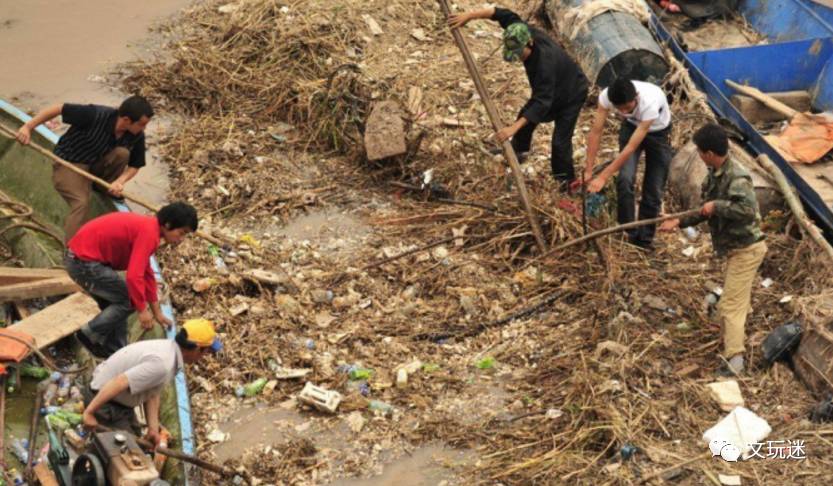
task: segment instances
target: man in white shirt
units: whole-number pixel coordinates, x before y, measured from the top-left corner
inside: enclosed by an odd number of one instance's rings
[[[638,160],[644,150],[646,157],[645,175],[642,186],[642,195],[639,207],[639,220],[656,218],[660,213],[662,198],[673,153],[670,143],[671,115],[666,96],[662,89],[650,83],[620,78],[600,93],[597,112],[588,140],[584,180],[589,181],[587,191],[593,193],[601,191],[610,177],[617,174],[617,219],[620,224],[635,221],[635,184]],[[619,133],[620,152],[610,164],[594,176],[593,171],[604,127],[611,109],[622,122]],[[650,224],[627,232],[631,243],[646,249],[651,248],[656,226]]]
[[[172,381],[177,372],[182,369],[184,363],[191,364],[198,362],[206,353],[219,351],[223,348],[211,322],[204,319],[193,319],[185,322],[174,340],[161,339],[140,341],[123,347],[95,368],[91,381],[84,391],[85,407],[83,414],[83,424],[93,431],[99,424],[140,435],[140,431],[133,407],[144,405],[148,428],[146,438],[158,446],[160,425],[159,418],[161,390],[166,384]]]

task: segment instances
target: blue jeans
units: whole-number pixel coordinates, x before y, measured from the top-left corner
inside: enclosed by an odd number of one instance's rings
[[[671,128],[670,126],[660,131],[648,133],[639,147],[620,169],[617,178],[617,217],[619,225],[635,221],[635,186],[638,160],[644,150],[646,162],[638,218],[640,220],[656,218],[659,214],[666,182],[673,153],[669,139]],[[649,225],[627,231],[632,243],[642,245],[650,245],[655,233],[656,225]],[[626,121],[620,127],[619,138],[620,151],[626,146],[637,127]]]
[[[85,333],[90,340],[104,347],[109,353],[113,353],[126,345],[128,338],[128,325],[127,320],[134,310],[129,298],[126,281],[112,268],[99,262],[85,261],[80,260],[68,253],[64,258],[64,264],[71,279],[88,292],[97,303],[102,312],[86,324],[91,334]]]

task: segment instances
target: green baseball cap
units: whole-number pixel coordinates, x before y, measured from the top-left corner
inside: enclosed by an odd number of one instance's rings
[[[525,23],[518,22],[509,25],[505,30],[503,36],[503,44],[504,42],[503,54],[504,60],[508,62],[517,61],[521,60],[521,56],[524,48],[529,42],[532,36],[528,27]]]

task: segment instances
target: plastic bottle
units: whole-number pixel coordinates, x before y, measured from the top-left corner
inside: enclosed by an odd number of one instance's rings
[[[62,409],[61,408],[51,416],[56,416],[67,423],[71,426],[76,426],[82,423],[83,419],[81,414]]]
[[[244,396],[249,397],[255,396],[261,392],[265,386],[268,381],[266,378],[260,378],[242,387],[244,390]]]
[[[22,364],[20,368],[21,375],[24,376],[37,379],[42,380],[50,376],[50,372],[45,368],[27,364]]]
[[[66,375],[63,375],[59,381],[58,386],[57,394],[58,402],[62,403],[68,398],[72,382],[70,378]]]
[[[62,409],[60,408],[62,407],[51,405],[49,406],[43,407],[39,410],[42,416],[53,414]]]
[[[377,400],[371,400],[369,403],[369,409],[372,411],[379,411],[385,414],[389,414],[393,412],[394,408],[393,406],[387,403]]]
[[[349,378],[352,380],[366,380],[370,378],[373,373],[373,369],[360,368],[356,368],[348,371]]]
[[[215,268],[219,271],[223,272],[228,270],[227,266],[226,266],[225,262],[220,254],[220,249],[215,245],[209,245],[209,254],[213,257]]]
[[[81,391],[78,387],[73,385],[72,387],[71,385],[69,396],[69,400],[74,401],[83,401],[83,396]]]
[[[58,389],[58,385],[52,381],[47,387],[43,395],[43,403],[44,407],[49,407],[54,401],[57,396]]]
[[[11,444],[11,450],[14,455],[20,462],[24,464],[28,464],[28,441],[25,439],[14,439]]]
[[[58,371],[53,371],[50,376],[50,380],[56,383],[60,380],[63,375],[62,373]]]
[[[7,393],[13,393],[17,388],[17,374],[14,370],[10,369],[7,375]]]
[[[161,473],[164,467],[167,458],[168,457],[164,455],[159,453],[155,453],[153,458],[154,464],[157,470]],[[169,431],[166,428],[162,427],[160,429],[160,440],[159,447],[167,448],[170,437]]]
[[[58,430],[63,431],[70,428],[70,424],[57,415],[53,414],[47,416],[46,419],[52,427]]]

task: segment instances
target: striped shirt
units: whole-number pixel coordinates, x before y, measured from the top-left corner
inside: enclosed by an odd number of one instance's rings
[[[145,139],[144,134],[134,135],[127,130],[118,140],[115,136],[115,127],[118,116],[117,110],[113,108],[99,105],[84,105],[65,103],[62,109],[62,116],[63,122],[71,125],[69,129],[59,140],[54,150],[55,155],[71,162],[91,165],[100,160],[103,156],[117,147],[126,147],[130,152],[128,166],[139,169],[145,165]]]

